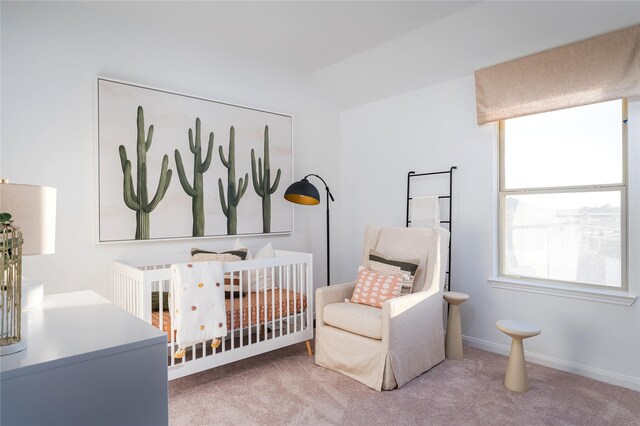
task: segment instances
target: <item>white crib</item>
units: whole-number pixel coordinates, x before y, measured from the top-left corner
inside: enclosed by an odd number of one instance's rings
[[[112,299],[115,304],[164,331],[168,334],[167,355],[170,380],[297,343],[313,339],[313,303],[312,254],[276,250],[276,257],[224,263],[224,271],[230,282],[248,291],[242,297],[232,292],[227,302],[228,334],[217,349],[212,349],[209,342],[203,341],[188,348],[185,356],[181,359],[174,359],[176,330],[170,324],[169,314],[163,294],[169,290],[171,275],[168,264],[135,267],[119,261],[111,262],[111,283]],[[274,286],[268,289],[270,281]]]

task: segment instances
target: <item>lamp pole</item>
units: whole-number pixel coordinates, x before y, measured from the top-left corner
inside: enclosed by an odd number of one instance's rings
[[[323,178],[316,174],[308,174],[304,179],[308,178],[309,176],[313,176],[321,180],[325,186],[326,194],[326,226],[327,248],[327,285],[330,286],[330,222],[329,205],[329,201],[335,201],[326,182],[325,182]]]

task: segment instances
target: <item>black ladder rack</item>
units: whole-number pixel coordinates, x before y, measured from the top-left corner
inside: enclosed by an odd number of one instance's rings
[[[407,178],[407,196],[406,219],[406,227],[409,227],[410,223],[409,217],[411,194],[410,189],[411,179],[417,177],[449,174],[449,192],[445,195],[439,195],[437,199],[449,199],[449,220],[439,220],[439,224],[448,224],[449,231],[450,235],[448,251],[448,264],[446,273],[447,279],[445,285],[445,291],[451,291],[451,243],[452,221],[452,200],[453,188],[452,184],[453,178],[453,171],[457,169],[457,166],[453,166],[447,171],[443,171],[423,173],[417,173],[414,171],[409,171]]]

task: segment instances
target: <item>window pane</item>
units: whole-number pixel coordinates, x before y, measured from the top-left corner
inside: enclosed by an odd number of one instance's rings
[[[622,184],[622,100],[607,102],[506,120],[504,126],[504,189],[550,187],[601,184]]]
[[[616,287],[621,287],[621,191],[605,191],[603,192],[588,192],[512,195],[505,196],[503,207],[504,211],[503,273],[509,275],[565,281],[570,281]]]

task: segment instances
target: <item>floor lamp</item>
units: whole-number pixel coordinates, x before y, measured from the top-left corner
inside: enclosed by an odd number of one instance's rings
[[[330,201],[335,201],[325,181],[319,176],[315,174],[309,174],[299,181],[291,184],[287,189],[285,193],[284,198],[292,203],[304,205],[316,205],[320,203],[320,197],[319,192],[316,187],[307,180],[308,176],[313,176],[321,180],[325,186],[326,194],[326,224],[327,246],[327,285],[330,285],[330,224],[329,207]]]

